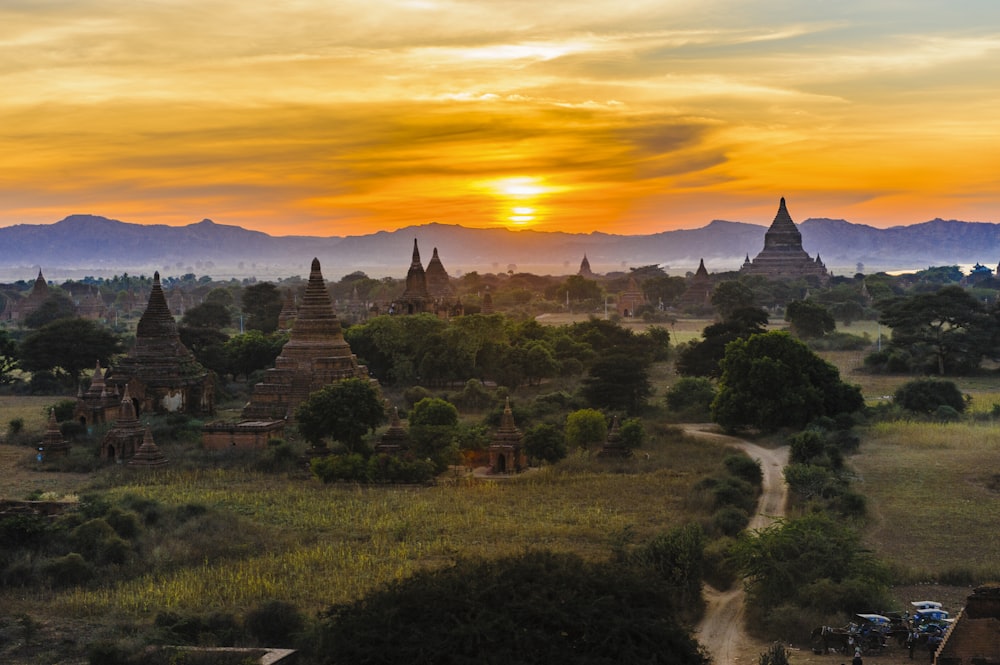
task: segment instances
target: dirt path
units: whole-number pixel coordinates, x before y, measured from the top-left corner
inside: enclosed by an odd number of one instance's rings
[[[704,591],[706,610],[703,618],[695,630],[695,636],[710,654],[717,665],[731,665],[754,662],[764,647],[754,643],[747,635],[743,627],[744,613],[744,592],[740,584],[731,590],[719,591],[706,584]],[[763,472],[762,491],[757,512],[751,519],[749,529],[766,528],[774,519],[784,515],[787,493],[782,471],[788,460],[788,448],[768,449],[744,440],[710,431],[715,425],[688,425],[683,428],[687,434],[723,442],[745,451],[750,457],[759,461]]]

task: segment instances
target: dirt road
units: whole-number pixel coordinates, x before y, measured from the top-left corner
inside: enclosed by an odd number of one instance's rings
[[[754,662],[765,646],[754,643],[746,634],[743,627],[744,611],[744,592],[739,584],[732,590],[720,591],[706,585],[704,591],[706,610],[703,618],[695,630],[695,636],[710,654],[717,665],[731,665]],[[759,461],[763,472],[762,491],[756,514],[751,518],[749,529],[758,529],[768,526],[774,519],[784,515],[787,493],[782,471],[788,460],[788,448],[767,449],[744,440],[709,431],[715,425],[689,425],[684,428],[689,435],[721,441],[745,451],[750,457]]]

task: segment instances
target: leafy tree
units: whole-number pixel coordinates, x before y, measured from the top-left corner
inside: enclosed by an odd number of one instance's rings
[[[936,412],[941,406],[947,406],[960,413],[964,412],[966,405],[965,398],[954,382],[930,378],[924,378],[908,382],[899,387],[894,394],[894,400],[904,408],[910,411],[929,414]]]
[[[588,376],[584,379],[581,391],[583,395],[592,405],[610,410],[623,410],[630,414],[636,414],[644,408],[652,391],[649,375],[650,360],[646,356],[636,355],[615,354],[606,356],[592,365]]]
[[[947,286],[932,293],[922,293],[892,299],[883,303],[880,323],[893,329],[891,346],[907,352],[926,369],[939,374],[968,372],[978,368],[982,358],[990,349],[992,330],[989,318],[980,302],[960,286]]]
[[[597,306],[602,300],[603,294],[600,286],[596,281],[588,279],[580,275],[571,275],[555,290],[555,297],[560,302],[568,301],[572,304],[582,304],[585,309],[590,309]]]
[[[641,283],[641,288],[646,299],[657,306],[661,304],[665,307],[672,305],[687,289],[687,282],[683,277],[677,276],[658,275],[648,278]]]
[[[818,587],[831,584],[841,586],[843,595],[822,610],[853,613],[881,605],[886,588],[886,572],[862,545],[859,535],[850,528],[821,513],[812,513],[796,519],[781,519],[764,529],[742,536],[734,549],[735,558],[744,578],[750,605],[765,612],[785,604],[808,608]],[[864,589],[867,597],[844,593],[859,586]]]
[[[243,334],[234,336],[224,343],[224,348],[229,360],[230,366],[234,374],[241,374],[249,379],[252,372],[273,366],[275,360],[280,353],[288,338],[287,334],[277,333],[266,335],[258,330],[251,330]]]
[[[205,302],[208,303],[219,304],[228,307],[235,304],[235,300],[232,292],[230,289],[222,287],[217,287],[208,292],[205,297]]]
[[[56,320],[76,317],[76,308],[69,296],[54,290],[50,295],[37,309],[26,316],[24,320],[24,325],[29,328],[39,328]]]
[[[283,297],[276,285],[269,282],[263,282],[245,287],[242,296],[243,311],[247,316],[245,323],[245,329],[259,330],[264,333],[271,333],[277,330],[279,315],[283,306]]]
[[[363,436],[373,430],[385,419],[385,408],[379,391],[375,384],[366,379],[350,378],[331,384],[313,393],[296,410],[296,421],[300,434],[313,445],[319,445],[327,436],[339,442],[351,453],[361,452],[364,448]]]
[[[555,425],[548,423],[541,423],[528,428],[524,433],[523,441],[526,453],[529,458],[554,463],[567,456],[567,447],[563,432]]]
[[[752,427],[767,431],[773,431],[783,427],[801,428],[815,418],[853,412],[864,404],[859,388],[843,383],[836,368],[817,356],[802,343],[784,332],[770,332],[751,336],[745,340],[736,340],[728,345],[721,365],[723,373],[719,383],[719,391],[712,406],[713,417],[717,423],[730,430]]]
[[[716,395],[715,385],[709,379],[701,377],[683,377],[669,389],[666,395],[666,405],[673,412],[700,412],[708,414],[710,410],[710,406]]]
[[[17,346],[14,340],[10,336],[7,330],[0,328],[0,385],[11,383],[13,381],[12,372],[17,366]]]
[[[543,341],[533,341],[524,346],[524,372],[529,385],[540,385],[543,378],[555,376],[558,366],[553,350],[549,344]]]
[[[572,663],[583,665],[614,663],[669,663],[673,665],[705,665],[709,662],[687,630],[672,615],[676,590],[649,569],[586,562],[576,555],[531,551],[521,555],[494,560],[460,560],[454,565],[426,571],[392,583],[360,600],[333,606],[321,616],[316,653],[321,663],[427,664],[446,661],[456,663],[485,662],[531,664]]]
[[[646,432],[641,420],[634,418],[630,418],[621,423],[619,430],[621,444],[627,449],[631,450],[642,447],[646,440]]]
[[[570,447],[586,448],[592,445],[603,444],[607,437],[607,423],[603,414],[599,411],[592,409],[583,409],[572,412],[567,416],[565,428],[565,436],[566,444]]]
[[[76,386],[82,371],[92,367],[99,360],[103,366],[108,366],[112,357],[122,351],[121,340],[113,333],[99,324],[86,319],[72,318],[57,320],[47,324],[27,335],[19,346],[19,364],[22,369],[31,372],[51,372],[67,386]]]
[[[731,318],[734,312],[740,308],[756,306],[756,300],[753,290],[741,282],[731,280],[721,282],[715,287],[711,295],[711,302],[716,311],[723,320]]]
[[[455,440],[459,423],[458,412],[454,405],[440,398],[428,397],[415,403],[409,417],[411,449],[416,457],[431,459],[438,471],[444,470],[457,456],[458,452]]]
[[[788,303],[785,313],[785,319],[789,322],[793,332],[799,337],[803,339],[817,338],[834,331],[836,326],[833,317],[825,306],[810,300],[795,300]]]
[[[724,358],[726,345],[737,339],[746,339],[752,335],[765,332],[768,321],[767,311],[756,307],[740,307],[732,311],[729,318],[706,327],[702,333],[702,340],[689,342],[686,346],[679,350],[675,365],[677,373],[686,377],[697,376],[717,378],[721,375],[720,361]]]
[[[181,341],[194,355],[200,364],[220,375],[232,374],[232,360],[224,344],[230,339],[228,335],[219,330],[211,328],[192,328],[184,326],[179,326],[178,331]]]
[[[185,326],[192,328],[198,328],[221,329],[230,326],[232,320],[232,316],[227,306],[219,302],[207,300],[200,304],[187,310],[182,318],[181,323]]]

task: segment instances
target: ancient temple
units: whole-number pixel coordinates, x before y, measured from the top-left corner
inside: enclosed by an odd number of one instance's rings
[[[491,473],[518,473],[527,468],[527,459],[524,449],[522,432],[516,427],[510,405],[509,398],[507,398],[500,425],[489,446],[489,464]]]
[[[170,312],[157,272],[154,277],[147,307],[137,324],[135,344],[126,357],[115,366],[108,381],[114,384],[121,393],[127,385],[132,397],[136,400],[139,412],[178,413],[197,415],[211,414],[214,410],[214,379],[181,342],[176,322]]]
[[[439,257],[437,247],[433,251],[433,255],[426,272],[422,265],[417,242],[415,238],[411,262],[406,278],[404,292],[389,308],[389,314],[408,314],[431,313],[443,318],[464,314],[464,309],[460,301],[455,298],[455,290]]]
[[[450,278],[439,257],[438,250],[435,246],[433,250],[432,258],[428,264],[425,272],[427,291],[430,297],[439,301],[446,301],[453,300],[455,296],[455,289],[451,282]]]
[[[144,437],[144,429],[137,416],[133,400],[126,387],[124,394],[120,400],[117,417],[112,427],[104,436],[101,443],[101,459],[120,463],[132,458],[142,445]]]
[[[585,253],[581,262],[580,267],[577,274],[588,279],[594,279],[596,275],[592,272],[590,263]]]
[[[55,416],[54,409],[50,409],[50,412],[46,431],[41,442],[38,447],[42,459],[46,460],[57,457],[63,457],[69,454],[70,443],[64,439]]]
[[[495,309],[492,296],[489,285],[486,285],[482,298],[481,309],[481,314],[488,315],[495,313]]]
[[[1000,587],[995,584],[979,585],[967,599],[965,606],[947,632],[937,651],[934,662],[940,665],[986,665],[1000,663]]]
[[[106,374],[98,360],[89,387],[85,392],[81,388],[77,395],[73,418],[85,427],[111,422],[118,410],[119,400],[118,386],[106,380]]]
[[[711,309],[711,296],[713,289],[713,284],[704,263],[704,259],[701,259],[697,270],[689,280],[685,291],[678,300],[677,307],[683,310],[704,310]]]
[[[345,339],[317,259],[313,258],[305,294],[289,338],[275,362],[275,367],[267,370],[262,381],[255,385],[249,402],[242,411],[242,421],[235,423],[216,422],[203,427],[203,442],[206,447],[217,448],[234,446],[264,447],[269,439],[279,437],[286,422],[294,421],[295,409],[312,393],[332,383],[349,378],[369,379],[367,367],[360,365]]]
[[[146,426],[142,442],[139,448],[128,462],[127,467],[132,469],[151,468],[155,468],[163,466],[169,463],[167,459],[155,444],[150,429]]]
[[[784,279],[808,277],[814,277],[824,284],[829,281],[829,275],[819,256],[813,259],[803,250],[801,234],[787,211],[785,199],[781,198],[776,216],[765,235],[764,249],[751,261],[748,256],[740,271],[745,274],[758,275],[771,279]]]
[[[38,275],[28,295],[16,301],[8,299],[0,320],[4,320],[17,323],[21,322],[40,307],[50,297],[51,293],[48,285],[40,269]]]
[[[390,425],[386,432],[381,436],[374,448],[375,454],[387,454],[396,455],[408,451],[410,444],[409,432],[402,426],[398,413],[398,407],[393,407]]]
[[[411,263],[406,276],[404,293],[397,301],[396,306],[390,310],[400,314],[415,314],[428,311],[431,299],[427,286],[426,274],[421,262],[417,241],[414,239]]]
[[[601,449],[597,454],[597,457],[604,458],[622,458],[632,456],[632,451],[623,444],[620,431],[619,418],[614,416],[607,438]]]
[[[646,304],[647,301],[634,276],[630,276],[626,290],[618,294],[616,307],[619,315],[626,318],[635,316],[638,309]]]

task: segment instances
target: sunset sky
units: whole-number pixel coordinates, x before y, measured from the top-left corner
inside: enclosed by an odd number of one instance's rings
[[[599,0],[285,0],[279,3],[226,0],[0,0],[0,225],[55,222],[70,214],[89,213],[131,222],[183,225],[206,218],[280,235],[355,235],[431,222],[470,226],[633,234],[703,226],[715,218],[769,225],[782,195],[795,221],[828,216],[882,227],[936,218],[1000,222],[1000,3],[995,0]]]

